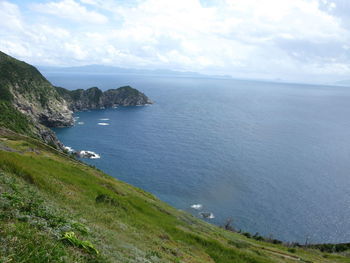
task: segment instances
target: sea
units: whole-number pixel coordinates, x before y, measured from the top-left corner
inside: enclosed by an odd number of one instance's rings
[[[231,218],[235,229],[285,241],[304,243],[350,242],[350,87],[279,83],[258,81],[197,77],[182,77],[159,75],[63,73],[57,72],[43,73],[55,85],[69,89],[86,88],[96,86],[104,90],[129,85],[143,92],[154,101],[154,105],[137,107],[119,107],[114,109],[94,110],[75,113],[76,123],[73,127],[54,129],[58,137],[65,145],[77,150],[94,151],[101,158],[83,160],[114,177],[150,192],[162,200],[177,208],[201,218],[203,211],[209,218],[202,219],[214,224],[222,225]]]

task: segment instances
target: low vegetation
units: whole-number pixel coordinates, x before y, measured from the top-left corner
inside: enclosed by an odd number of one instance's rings
[[[56,150],[35,139],[0,129],[0,262],[120,262],[124,263],[143,262],[183,262],[194,263],[199,262],[234,263],[303,262],[349,262],[350,258],[347,250],[336,253],[323,252],[318,249],[297,247],[292,249],[280,244],[273,244],[214,226],[169,206],[147,192],[119,181]]]
[[[3,100],[0,97],[0,127],[4,127],[19,133],[28,135],[29,136],[35,136],[33,131],[34,127],[32,121],[25,115],[20,112],[14,108],[12,104],[7,101]]]
[[[11,101],[13,98],[13,94],[11,94],[10,89],[14,90],[18,93],[25,97],[29,100],[35,101],[37,100],[43,108],[47,105],[49,101],[54,99],[59,100],[61,99],[57,92],[47,80],[40,73],[35,67],[28,64],[22,61],[13,58],[0,51],[0,97],[2,100]]]

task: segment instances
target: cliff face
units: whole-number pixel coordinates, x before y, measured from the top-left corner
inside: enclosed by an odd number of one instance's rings
[[[112,89],[108,90],[103,93],[102,100],[104,107],[123,106],[137,106],[141,105],[152,104],[153,102],[144,94],[135,89],[134,89],[129,86],[125,86],[117,89]]]
[[[59,146],[60,144],[55,135],[48,127],[60,127],[72,125],[73,121],[72,111],[68,107],[67,102],[58,94],[56,90],[41,74],[36,68],[24,62],[18,60],[0,52],[0,99],[7,108],[11,108],[16,111],[25,116],[30,124],[28,128],[31,133],[41,138],[46,142]],[[6,126],[6,122],[1,124]]]
[[[57,147],[63,147],[49,127],[63,127],[73,125],[73,111],[78,111],[90,109],[98,109],[119,106],[130,106],[143,105],[152,103],[144,94],[128,86],[110,90],[103,92],[96,87],[85,90],[81,89],[70,91],[63,88],[54,87],[35,67],[11,57],[0,51],[0,126],[5,127],[14,131],[31,136],[37,137],[48,143]]]
[[[15,59],[1,52],[0,53],[0,76],[2,89],[7,89],[12,96],[11,100],[13,104],[20,112],[24,113],[45,126],[51,127],[68,126],[73,123],[72,111],[69,110],[67,102],[58,94],[56,90],[41,74],[36,68],[24,62]]]
[[[85,90],[81,89],[70,91],[64,88],[56,87],[56,89],[61,96],[67,101],[70,109],[74,111],[78,111],[90,109],[95,109],[108,108],[120,106],[134,106],[141,105],[152,104],[152,102],[147,96],[135,89],[129,86],[125,86],[117,89],[112,89],[102,92],[99,88],[95,87]]]

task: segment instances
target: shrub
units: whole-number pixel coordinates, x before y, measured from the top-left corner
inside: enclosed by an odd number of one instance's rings
[[[289,247],[288,252],[292,253],[296,253],[296,249],[294,248],[290,248]]]
[[[93,245],[90,241],[83,241],[77,238],[74,232],[70,231],[72,232],[65,232],[63,235],[62,240],[66,240],[67,241],[71,244],[77,247],[79,247],[90,253],[100,254],[99,253],[99,252]]]
[[[245,232],[242,234],[248,238],[251,238],[251,234],[247,232]]]
[[[97,204],[98,203],[103,203],[108,204],[114,206],[119,206],[119,202],[114,198],[113,198],[106,194],[101,194],[97,196],[95,200]]]

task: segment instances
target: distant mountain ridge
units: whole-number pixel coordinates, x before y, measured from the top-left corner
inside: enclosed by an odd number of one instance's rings
[[[342,86],[350,86],[350,80],[339,80],[341,81],[337,81],[333,84],[335,85]]]
[[[103,74],[132,74],[141,75],[172,76],[182,77],[205,78],[219,78],[230,79],[233,77],[229,75],[208,75],[195,72],[187,71],[177,71],[162,69],[138,69],[117,67],[113,66],[97,65],[84,65],[86,66],[66,67],[61,67],[41,66],[37,66],[42,72],[46,72],[48,73],[52,72],[69,73],[80,73]]]

